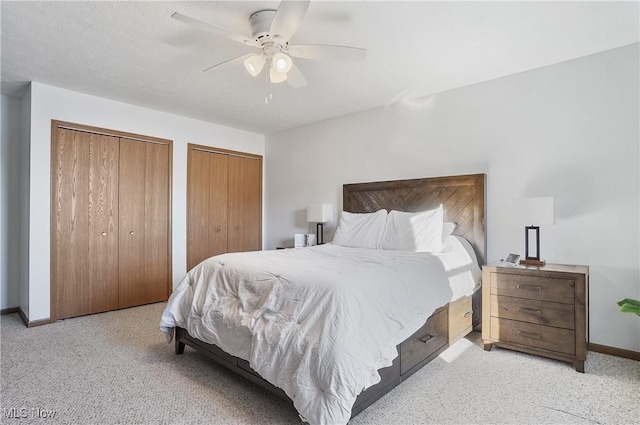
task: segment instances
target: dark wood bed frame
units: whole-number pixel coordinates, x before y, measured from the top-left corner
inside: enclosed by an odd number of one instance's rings
[[[472,245],[480,264],[484,264],[486,252],[485,221],[485,174],[465,175],[367,183],[347,184],[343,185],[343,210],[356,213],[373,212],[381,209],[416,212],[436,208],[439,204],[443,205],[445,221],[457,223],[454,234],[465,237]],[[452,302],[436,310],[421,329],[396,347],[399,354],[390,366],[380,370],[381,382],[360,393],[352,409],[352,418],[372,404],[437,356],[459,338],[471,331],[471,327],[465,327],[454,337],[451,333],[457,326],[450,311],[460,311],[461,304]],[[218,347],[201,341],[189,335],[185,329],[175,328],[175,354],[182,354],[186,344],[253,382],[287,399],[285,392],[266,381],[252,369],[247,361],[230,355]],[[478,326],[481,319],[481,290],[466,299],[473,307],[473,326]]]

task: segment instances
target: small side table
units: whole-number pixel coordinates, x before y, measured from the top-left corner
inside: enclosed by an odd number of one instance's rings
[[[584,365],[587,355],[589,335],[588,328],[588,294],[589,266],[550,264],[542,266],[511,266],[501,262],[483,266],[482,310],[482,336],[485,350],[489,352],[494,345],[505,348],[565,361],[573,363],[576,371],[585,372]]]

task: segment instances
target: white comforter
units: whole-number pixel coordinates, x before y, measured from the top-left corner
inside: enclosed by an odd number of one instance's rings
[[[248,360],[252,368],[268,381],[284,390],[292,400],[301,417],[311,424],[347,424],[356,398],[362,391],[380,380],[378,369],[390,366],[397,355],[396,345],[420,328],[435,309],[460,296],[471,294],[479,280],[479,267],[470,258],[467,250],[456,237],[449,237],[443,254],[414,253],[395,251],[349,248],[328,244],[308,248],[226,254],[207,259],[189,272],[171,296],[160,322],[161,329],[169,335],[175,326],[184,327],[193,337],[216,345],[232,355]]]

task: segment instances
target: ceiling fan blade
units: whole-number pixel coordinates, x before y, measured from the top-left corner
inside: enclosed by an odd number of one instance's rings
[[[260,47],[252,38],[246,36],[234,33],[224,28],[198,20],[194,18],[175,12],[170,17],[174,19],[197,28],[217,35],[222,36],[249,46]]]
[[[297,66],[293,63],[292,67],[287,74],[287,82],[294,88],[299,88],[303,87],[307,85],[306,79]]]
[[[298,1],[293,1],[283,0],[279,6],[273,19],[270,30],[271,36],[275,38],[280,37],[285,42],[289,41],[298,28],[306,13],[309,6],[310,0]]]
[[[366,57],[366,49],[354,47],[333,45],[296,45],[288,47],[287,52],[293,57],[306,59],[329,60],[336,60],[353,61],[364,60]]]
[[[239,62],[243,61],[248,58],[255,55],[255,53],[249,53],[251,54],[244,55],[224,61],[209,67],[202,71],[205,72],[212,70],[212,69],[228,63],[235,62]]]

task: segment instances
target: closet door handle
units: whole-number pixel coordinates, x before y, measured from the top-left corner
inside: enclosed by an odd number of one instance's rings
[[[106,236],[106,232],[101,232],[101,236]]]
[[[219,226],[216,230],[216,233],[220,233],[221,232],[221,228]]]
[[[238,232],[239,228],[236,226],[234,229],[235,232]]]
[[[134,235],[134,231],[130,231],[129,233],[130,235]]]

